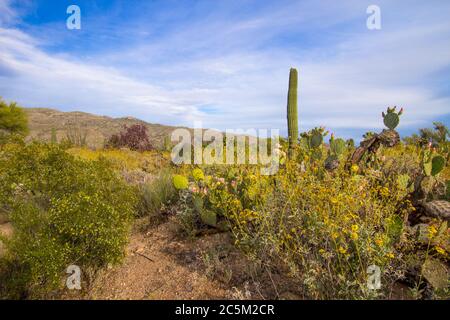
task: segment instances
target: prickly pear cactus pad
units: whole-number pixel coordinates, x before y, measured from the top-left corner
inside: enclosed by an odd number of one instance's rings
[[[179,190],[186,189],[188,188],[188,185],[189,183],[187,178],[183,176],[179,175],[174,175],[172,181],[175,188]]]
[[[399,123],[399,118],[397,114],[393,113],[388,113],[384,118],[384,123],[386,126],[387,127],[392,130],[396,128]]]
[[[394,110],[396,110],[396,107],[390,108],[388,107],[386,115],[384,112],[382,113],[383,119],[383,121],[387,128],[391,129],[389,130],[393,130],[398,126],[400,119],[401,118],[399,118],[403,111],[403,109],[401,109],[398,113]]]
[[[323,141],[323,137],[320,133],[316,133],[311,136],[311,138],[310,142],[311,148],[317,148],[321,145]]]
[[[344,152],[346,148],[346,144],[344,140],[340,138],[334,140],[334,139],[330,141],[330,148],[332,152],[336,155],[342,155]]]
[[[444,169],[445,165],[445,158],[439,155],[432,157],[431,166],[431,175],[434,176],[438,174]]]

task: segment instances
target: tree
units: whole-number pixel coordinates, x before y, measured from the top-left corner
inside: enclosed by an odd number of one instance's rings
[[[28,123],[27,116],[24,110],[20,107],[14,102],[8,104],[0,98],[0,132],[11,134],[15,134],[26,135],[28,132]]]

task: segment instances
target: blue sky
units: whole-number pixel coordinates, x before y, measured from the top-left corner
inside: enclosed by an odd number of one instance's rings
[[[131,115],[153,123],[190,126],[200,120],[204,127],[220,129],[277,128],[286,133],[286,102],[289,67],[296,67],[299,71],[299,120],[301,131],[322,125],[340,136],[358,138],[367,130],[378,130],[382,128],[381,112],[389,105],[403,106],[405,110],[399,129],[402,134],[408,134],[435,121],[450,123],[450,1],[393,1],[361,0],[327,1],[241,0],[179,1],[165,0],[143,1],[20,0],[0,0],[0,96],[28,107],[48,107],[66,111],[76,110],[117,117]],[[66,8],[74,3],[81,8],[81,30],[67,30],[66,25]],[[374,4],[381,8],[381,30],[367,30],[367,7]]]

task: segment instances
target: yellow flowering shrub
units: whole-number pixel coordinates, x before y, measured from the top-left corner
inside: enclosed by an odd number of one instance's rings
[[[0,183],[0,207],[7,212],[14,229],[13,237],[6,242],[6,256],[0,259],[0,296],[14,298],[44,294],[61,286],[61,278],[70,264],[77,264],[83,271],[94,270],[109,264],[119,262],[123,256],[137,200],[135,189],[127,185],[110,167],[110,163],[102,159],[95,161],[87,161],[76,158],[65,151],[63,147],[53,144],[34,143],[27,145],[6,146],[2,149],[0,157],[1,178]]]

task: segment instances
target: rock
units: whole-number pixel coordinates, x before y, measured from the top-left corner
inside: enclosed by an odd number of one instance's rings
[[[434,258],[428,258],[425,262],[422,267],[422,274],[425,279],[436,289],[444,289],[449,285],[450,273],[446,265],[440,261]]]

